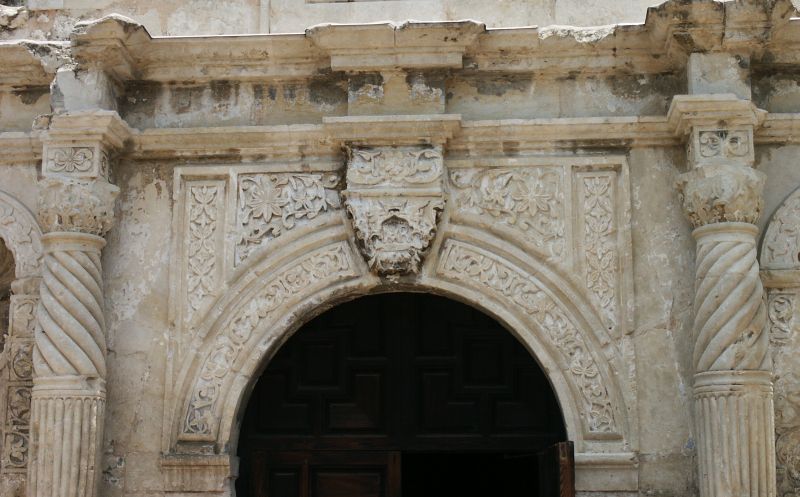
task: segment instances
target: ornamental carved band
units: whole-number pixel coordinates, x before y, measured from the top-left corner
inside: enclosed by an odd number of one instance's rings
[[[695,229],[694,235],[697,240],[695,294],[695,327],[696,339],[694,353],[695,372],[718,370],[766,370],[769,366],[769,336],[765,326],[767,317],[763,296],[763,289],[756,257],[756,244],[757,226],[745,223],[718,223]]]
[[[36,348],[34,354],[34,365],[37,377],[76,375],[95,378],[106,378],[105,353],[105,323],[103,313],[103,291],[100,252],[105,243],[101,237],[87,234],[62,232],[44,235],[43,240],[45,254],[38,314],[39,327],[36,333]]]
[[[396,277],[401,275],[418,273],[422,264],[422,260],[434,237],[440,215],[444,208],[443,175],[443,159],[439,149],[427,147],[384,147],[375,149],[357,148],[350,149],[346,178],[347,190],[343,193],[348,212],[351,217],[359,248],[372,271],[382,276]]]

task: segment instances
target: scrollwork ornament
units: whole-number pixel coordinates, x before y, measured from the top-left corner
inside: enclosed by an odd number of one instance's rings
[[[765,180],[765,174],[747,167],[727,165],[707,165],[682,174],[677,185],[685,212],[693,226],[697,227],[719,222],[740,222],[756,224],[763,208],[762,194]]]
[[[744,130],[702,130],[698,132],[698,147],[700,156],[704,158],[719,157],[746,157],[750,152],[750,137],[748,132]]]
[[[39,221],[47,232],[79,232],[103,236],[114,223],[114,203],[119,191],[117,187],[102,180],[84,180],[60,177],[46,177],[40,181],[39,212]]]
[[[775,346],[779,346],[786,345],[791,338],[794,325],[795,299],[795,295],[787,293],[770,293],[767,307],[769,323],[770,342]]]

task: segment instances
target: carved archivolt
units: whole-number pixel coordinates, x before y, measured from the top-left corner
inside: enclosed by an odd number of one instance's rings
[[[766,230],[763,241],[760,260],[762,269],[800,269],[800,187],[786,199],[773,216]]]
[[[5,242],[7,248],[11,250],[14,255],[16,278],[34,277],[39,276],[41,269],[42,248],[41,243],[41,230],[33,214],[20,202],[8,193],[0,191],[0,236]]]
[[[208,314],[212,318],[198,332],[196,340],[179,371],[175,382],[172,435],[169,442],[173,448],[185,442],[204,442],[223,449],[235,442],[230,438],[249,380],[256,378],[264,362],[305,319],[334,302],[367,294],[379,287],[379,281],[360,263],[343,225],[327,227],[276,248],[275,258],[252,265]],[[628,450],[634,442],[630,435],[624,396],[613,371],[619,369],[600,344],[609,341],[599,320],[566,280],[555,283],[531,275],[551,274],[547,268],[522,265],[503,256],[507,243],[495,239],[495,246],[473,240],[467,241],[446,233],[446,240],[436,254],[431,254],[433,271],[415,286],[421,291],[431,291],[459,297],[487,310],[506,322],[537,357],[550,375],[562,405],[571,437],[582,444],[584,440],[597,440],[615,444],[611,450]],[[568,302],[558,295],[570,295]],[[301,254],[294,247],[303,247]]]

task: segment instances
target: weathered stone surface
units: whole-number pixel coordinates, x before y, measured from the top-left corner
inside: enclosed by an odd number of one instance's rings
[[[67,495],[104,497],[231,496],[239,470],[237,435],[247,393],[273,354],[303,322],[339,302],[375,292],[412,291],[437,293],[467,302],[501,321],[526,347],[546,372],[560,405],[568,436],[576,445],[576,486],[581,497],[718,496],[796,497],[800,486],[800,364],[800,249],[798,203],[800,23],[790,1],[670,1],[647,10],[647,2],[505,1],[142,0],[28,0],[25,7],[0,7],[0,317],[11,316],[0,360],[0,495]],[[82,429],[81,456],[72,459],[63,433]],[[749,446],[736,445],[736,433],[748,432]],[[742,468],[760,468],[746,479]]]

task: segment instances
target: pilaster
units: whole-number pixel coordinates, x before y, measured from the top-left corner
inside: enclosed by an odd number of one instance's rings
[[[774,417],[769,337],[765,327],[767,317],[756,249],[758,230],[755,225],[763,206],[764,174],[753,169],[754,159],[753,131],[763,121],[764,112],[733,94],[676,96],[670,109],[669,120],[677,135],[687,137],[689,170],[681,175],[677,185],[685,212],[694,229],[696,244],[694,319],[694,399],[699,468],[699,484],[702,497],[729,497],[733,496],[770,497],[775,496],[775,462]]]
[[[38,217],[45,234],[42,238],[44,258],[33,355],[34,379],[31,419],[31,437],[34,454],[29,467],[29,497],[94,497],[97,493],[105,406],[106,352],[101,251],[105,244],[104,235],[112,226],[114,219],[114,203],[119,189],[111,183],[110,158],[121,149],[130,132],[116,112],[96,110],[55,116],[44,143]]]

